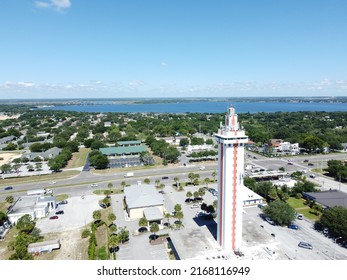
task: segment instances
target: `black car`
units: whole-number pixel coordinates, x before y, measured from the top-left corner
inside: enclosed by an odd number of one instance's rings
[[[163,176],[162,179],[169,179],[169,177],[167,176]]]
[[[57,215],[61,215],[65,213],[63,212],[65,211],[62,210],[58,211],[55,213]]]
[[[61,205],[68,204],[68,201],[66,200],[64,200],[58,203]]]
[[[12,186],[8,186],[4,188],[5,191],[10,190],[14,189],[13,188]]]
[[[118,252],[120,248],[118,247],[120,246],[116,246],[114,247],[110,247],[109,249],[110,253]]]
[[[148,231],[149,230],[145,227],[141,227],[137,230],[141,233],[143,233]]]

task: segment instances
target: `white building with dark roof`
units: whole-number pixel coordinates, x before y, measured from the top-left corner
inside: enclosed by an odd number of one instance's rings
[[[145,216],[148,221],[158,221],[163,218],[164,208],[164,198],[162,194],[158,193],[158,190],[152,185],[132,185],[134,186],[124,187],[124,199],[126,206],[126,210],[130,219],[139,219]]]

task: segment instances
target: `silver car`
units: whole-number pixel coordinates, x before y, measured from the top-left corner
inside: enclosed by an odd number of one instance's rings
[[[299,242],[298,246],[302,248],[308,249],[312,250],[313,248],[314,247],[310,244],[306,242]]]

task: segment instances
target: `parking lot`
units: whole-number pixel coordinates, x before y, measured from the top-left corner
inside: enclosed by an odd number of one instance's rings
[[[93,211],[101,209],[98,204],[100,196],[92,195],[86,195],[83,200],[80,196],[69,197],[71,198],[67,199],[68,204],[60,205],[59,204],[55,211],[51,212],[48,217],[41,219],[37,220],[36,226],[41,230],[42,234],[54,232],[61,232],[79,228],[91,222],[93,219],[92,215]],[[58,219],[53,220],[49,219],[51,216],[55,216],[55,212],[60,210],[64,210],[64,214],[58,215]]]

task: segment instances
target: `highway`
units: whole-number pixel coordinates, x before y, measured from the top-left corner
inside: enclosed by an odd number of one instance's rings
[[[136,184],[140,181],[143,182],[146,177],[150,178],[151,184],[155,184],[155,180],[159,179],[161,183],[168,185],[174,183],[173,178],[178,177],[180,182],[188,181],[188,174],[191,172],[200,174],[200,178],[212,177],[212,172],[217,170],[217,163],[208,164],[202,163],[200,164],[191,164],[176,166],[155,167],[137,170],[133,170],[135,177],[128,178],[124,178],[124,174],[130,170],[124,169],[113,173],[97,174],[87,171],[83,171],[79,174],[70,178],[57,180],[54,185],[49,185],[50,181],[45,182],[23,183],[13,185],[13,191],[5,191],[3,187],[0,190],[0,200],[4,200],[7,195],[23,195],[27,190],[41,188],[52,188],[55,194],[65,193],[71,195],[85,194],[93,190],[90,184],[97,183],[99,189],[105,189],[110,181],[114,187],[119,187],[124,180],[127,184]],[[281,167],[285,168],[286,172],[290,173],[296,171],[300,171],[307,170],[307,174],[311,174],[313,168],[324,168],[327,161],[332,159],[347,160],[347,153],[308,156],[297,156],[286,158],[269,158],[247,151],[246,154],[245,164],[251,164],[266,170],[277,170]],[[316,173],[316,178],[307,178],[321,186],[321,190],[338,189],[347,193],[347,185],[336,181],[320,174]],[[198,169],[202,165],[206,166],[204,170]],[[168,176],[170,179],[162,179],[163,176]],[[310,162],[314,166],[307,166]],[[308,159],[308,163],[303,161]],[[290,158],[290,165],[288,160]]]

